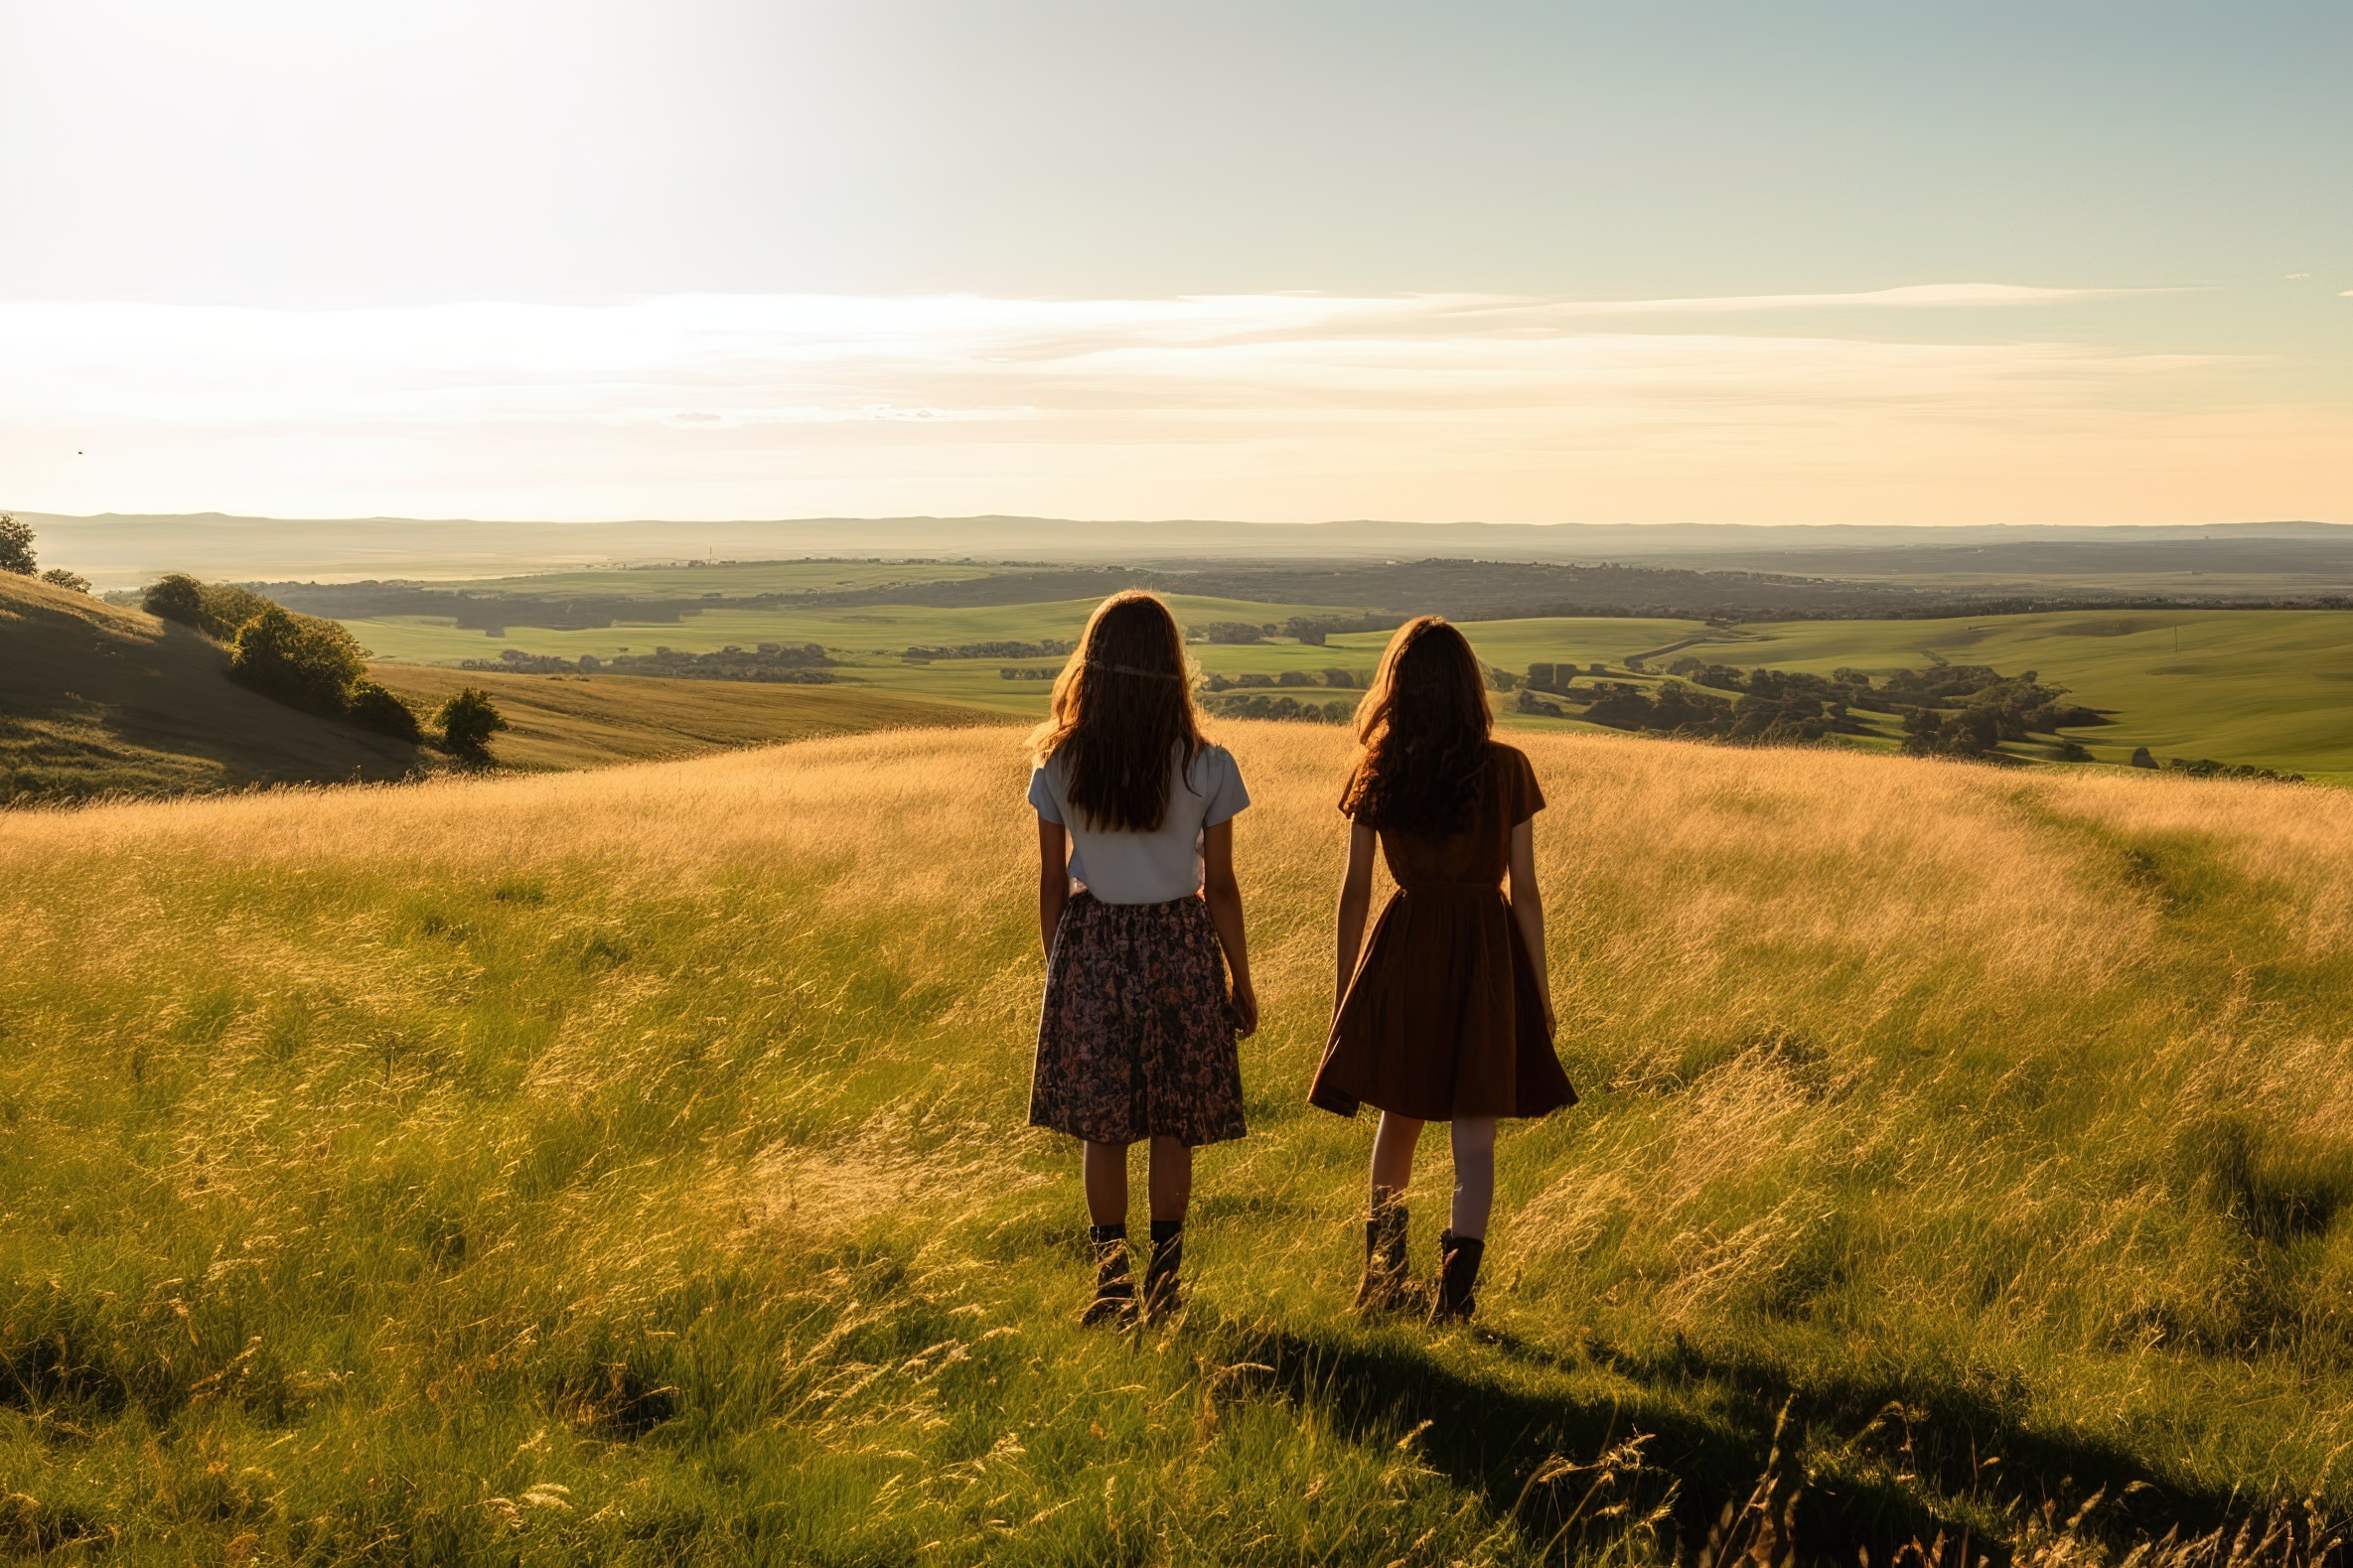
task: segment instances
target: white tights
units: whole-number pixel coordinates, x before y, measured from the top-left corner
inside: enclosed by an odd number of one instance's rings
[[[1495,1183],[1494,1153],[1498,1120],[1493,1117],[1459,1117],[1448,1123],[1455,1173],[1449,1227],[1457,1236],[1483,1238],[1492,1209]],[[1409,1183],[1414,1153],[1424,1122],[1384,1111],[1377,1131],[1372,1160],[1372,1184],[1377,1195],[1384,1190],[1401,1195]]]

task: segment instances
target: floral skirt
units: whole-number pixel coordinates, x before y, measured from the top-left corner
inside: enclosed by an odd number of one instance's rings
[[[1162,1135],[1196,1146],[1237,1138],[1245,1133],[1236,1026],[1229,1005],[1225,963],[1207,906],[1198,896],[1152,905],[1110,905],[1082,890],[1071,898],[1058,926],[1049,961],[1038,1035],[1029,1122],[1093,1142],[1123,1144]]]

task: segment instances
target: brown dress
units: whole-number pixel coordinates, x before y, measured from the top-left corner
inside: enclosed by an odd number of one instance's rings
[[[1513,830],[1545,804],[1531,765],[1516,748],[1491,741],[1490,766],[1478,813],[1468,828],[1445,839],[1384,830],[1378,838],[1398,890],[1379,916],[1335,1020],[1309,1102],[1350,1117],[1361,1103],[1426,1121],[1463,1116],[1535,1117],[1573,1103],[1576,1097],[1552,1047],[1531,961],[1502,889]],[[1349,813],[1358,779],[1352,774],[1340,807]]]

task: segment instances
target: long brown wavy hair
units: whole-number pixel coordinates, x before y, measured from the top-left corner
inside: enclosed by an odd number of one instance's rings
[[[1492,718],[1481,664],[1460,631],[1442,619],[1425,615],[1397,630],[1386,649],[1373,682],[1357,709],[1356,732],[1365,753],[1348,805],[1352,817],[1377,828],[1442,837],[1470,827],[1489,767]]]
[[[1067,759],[1066,798],[1098,828],[1153,832],[1165,821],[1175,760],[1189,768],[1206,742],[1192,694],[1181,631],[1165,603],[1149,593],[1130,589],[1107,598],[1091,616],[1078,646],[1054,686],[1050,719],[1030,736],[1039,765],[1059,756]]]

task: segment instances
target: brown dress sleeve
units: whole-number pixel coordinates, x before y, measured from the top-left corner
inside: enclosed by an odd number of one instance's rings
[[[1516,827],[1545,807],[1546,802],[1532,766],[1524,754],[1514,747],[1505,751],[1509,781],[1507,787],[1508,820],[1511,826]]]
[[[1338,800],[1338,808],[1341,813],[1353,820],[1356,814],[1355,805],[1357,793],[1363,769],[1361,761],[1351,769]]]

